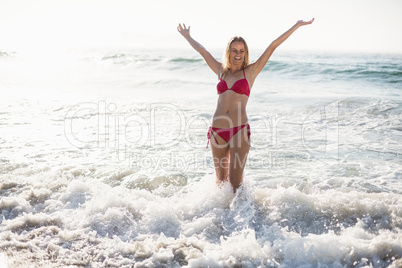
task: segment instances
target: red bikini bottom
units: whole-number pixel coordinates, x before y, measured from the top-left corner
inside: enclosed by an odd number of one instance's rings
[[[224,140],[228,143],[235,134],[242,129],[247,126],[247,133],[249,141],[250,143],[250,137],[251,131],[250,133],[250,128],[249,124],[245,124],[243,125],[231,128],[223,128],[209,127],[209,129],[207,135],[208,140],[207,147],[208,148],[211,133],[214,138],[216,142],[217,143],[218,143],[216,138],[212,131],[216,133],[218,135]]]

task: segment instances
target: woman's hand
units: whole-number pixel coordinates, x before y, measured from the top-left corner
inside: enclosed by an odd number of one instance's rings
[[[301,20],[297,21],[292,27],[276,39],[271,43],[257,61],[250,65],[251,67],[251,71],[252,75],[251,79],[255,79],[256,77],[261,71],[264,67],[271,56],[275,49],[279,46],[295,31],[301,26],[307,25],[311,24],[314,20],[314,18],[309,21],[305,21]]]
[[[188,29],[184,23],[183,24],[179,24],[177,27],[178,32],[182,35],[197,52],[201,54],[201,55],[204,59],[213,72],[217,74],[217,76],[222,65],[222,64],[215,59],[204,47],[190,36],[190,27],[189,25]]]
[[[309,21],[298,20],[296,24],[298,26],[302,26],[311,24],[314,20],[314,18]]]
[[[180,23],[177,28],[177,29],[182,36],[185,37],[189,36],[190,34],[190,28],[191,26],[188,27],[188,29],[184,23],[183,22],[183,27]]]

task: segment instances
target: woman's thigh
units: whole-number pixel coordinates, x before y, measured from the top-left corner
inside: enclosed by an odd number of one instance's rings
[[[215,134],[217,139],[218,143],[216,143],[215,139],[211,139],[211,147],[214,164],[216,176],[217,176],[217,182],[219,183],[228,179],[229,173],[229,161],[230,163],[229,154],[229,144],[225,142],[222,138]]]
[[[229,144],[230,144],[230,159],[229,174],[229,178],[232,184],[235,189],[239,187],[242,182],[243,176],[243,172],[246,165],[247,158],[250,148],[250,143],[248,135],[248,130],[246,126],[235,135],[233,137]]]

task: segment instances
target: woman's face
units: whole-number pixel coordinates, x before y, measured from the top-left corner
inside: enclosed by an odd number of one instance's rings
[[[230,62],[232,66],[240,65],[244,65],[244,59],[246,51],[244,43],[240,41],[236,41],[232,43],[230,49]]]

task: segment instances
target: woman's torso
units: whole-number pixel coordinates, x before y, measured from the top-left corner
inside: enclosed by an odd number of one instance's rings
[[[248,120],[246,112],[246,107],[248,100],[248,96],[250,93],[250,87],[244,70],[241,70],[230,76],[229,73],[222,74],[217,86],[218,94],[219,94],[216,111],[213,118],[212,125],[213,127],[222,128],[230,128],[241,125],[247,124]]]

